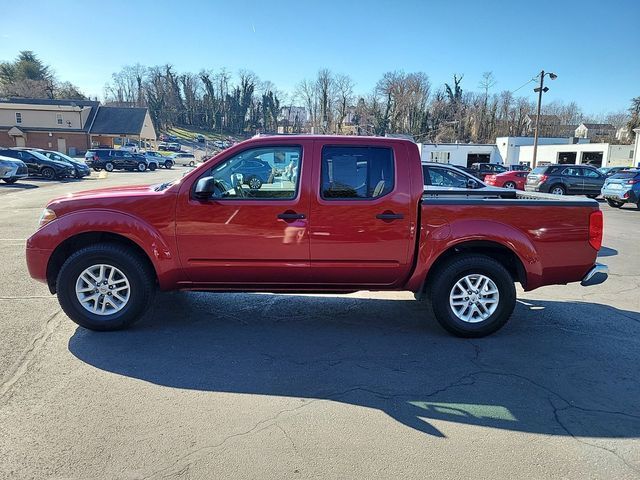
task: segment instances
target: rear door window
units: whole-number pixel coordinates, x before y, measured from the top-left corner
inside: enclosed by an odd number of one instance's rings
[[[589,169],[585,169],[583,170],[583,174],[585,177],[596,178],[600,178],[601,175],[597,172],[595,170]]]
[[[371,199],[381,197],[391,192],[394,187],[394,158],[392,149],[385,147],[351,147],[327,146],[322,149],[321,172],[321,198],[330,200],[341,199]]]
[[[582,175],[582,169],[574,167],[569,167],[571,168],[566,168],[562,171],[562,175],[566,176],[577,177]]]

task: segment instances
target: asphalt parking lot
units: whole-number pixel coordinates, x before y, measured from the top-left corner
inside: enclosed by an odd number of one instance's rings
[[[453,338],[441,330],[409,293],[361,293],[345,296],[175,293],[158,295],[152,312],[130,331],[97,334],[75,326],[64,314],[45,286],[28,278],[23,248],[47,199],[69,192],[112,185],[166,181],[184,173],[179,169],[140,173],[115,172],[102,179],[61,182],[30,181],[10,186],[0,184],[0,279],[0,479],[292,478],[640,478],[640,274],[637,234],[640,230],[640,212],[628,206],[618,211],[601,203],[605,216],[605,238],[600,261],[609,265],[611,274],[606,284],[588,289],[576,285],[549,287],[520,295],[511,323],[492,337],[472,341]]]

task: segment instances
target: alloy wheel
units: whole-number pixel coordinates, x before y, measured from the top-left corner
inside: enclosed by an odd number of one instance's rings
[[[486,276],[481,274],[469,274],[458,280],[450,291],[449,300],[449,304],[455,316],[464,322],[469,323],[477,323],[488,319],[497,309],[499,302],[499,291],[497,286],[493,280]]]
[[[77,300],[83,308],[90,313],[103,316],[112,315],[121,311],[127,304],[131,294],[131,290],[129,281],[125,274],[119,269],[111,265],[105,264],[97,264],[84,269],[77,278],[75,289]]]

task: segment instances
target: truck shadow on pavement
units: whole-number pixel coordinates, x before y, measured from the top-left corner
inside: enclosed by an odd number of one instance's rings
[[[68,344],[69,350],[80,360],[105,371],[169,387],[204,391],[283,396],[334,401],[378,409],[404,425],[443,439],[451,422],[518,431],[577,437],[623,438],[640,436],[638,365],[640,361],[640,314],[590,302],[520,301],[510,323],[498,333],[484,339],[468,340],[454,338],[442,331],[421,303],[405,300],[358,299],[350,297],[176,293],[158,295],[152,312],[135,327],[123,332],[95,333],[78,327]]]

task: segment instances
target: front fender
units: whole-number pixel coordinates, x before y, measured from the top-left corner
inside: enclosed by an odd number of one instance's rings
[[[146,254],[151,262],[156,272],[161,289],[167,289],[176,284],[182,277],[182,270],[179,262],[173,229],[173,223],[166,226],[167,231],[164,235],[156,228],[141,218],[127,213],[101,209],[89,209],[66,214],[41,228],[27,242],[27,249],[53,252],[57,247],[67,240],[75,236],[86,233],[98,233],[102,232],[122,236],[138,245]]]

